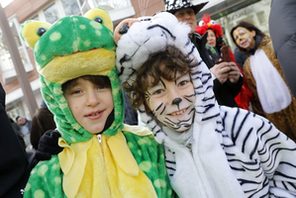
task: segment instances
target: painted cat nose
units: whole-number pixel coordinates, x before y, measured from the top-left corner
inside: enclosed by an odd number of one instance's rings
[[[179,105],[182,100],[181,98],[175,98],[172,102],[173,105]]]

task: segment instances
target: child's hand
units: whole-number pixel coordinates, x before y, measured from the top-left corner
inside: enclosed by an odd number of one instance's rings
[[[39,141],[38,148],[36,152],[35,158],[38,160],[42,161],[45,160],[49,160],[53,154],[54,155],[55,155],[59,153],[64,149],[60,147],[59,148],[58,141],[59,137],[61,137],[60,133],[58,131],[52,130],[48,130],[50,131],[46,131],[41,137]]]
[[[219,81],[221,84],[225,83],[228,79],[229,72],[230,72],[232,67],[231,66],[231,62],[221,62],[216,64],[209,70],[215,75],[215,76]]]

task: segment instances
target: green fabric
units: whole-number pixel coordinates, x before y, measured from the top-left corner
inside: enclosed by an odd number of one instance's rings
[[[152,135],[146,136],[138,136],[132,133],[128,132],[124,132],[128,145],[131,150],[133,155],[138,163],[141,170],[145,173],[152,183],[154,187],[159,198],[169,198],[173,197],[171,186],[169,184],[169,179],[166,171],[164,157],[163,146],[157,143]],[[51,160],[41,162],[32,170],[30,178],[25,190],[25,198],[32,198],[30,197],[39,198],[47,197],[49,198],[53,197],[60,198],[65,197],[62,188],[62,177],[63,175],[60,169],[59,161],[57,156],[53,156]]]
[[[60,20],[53,25],[41,38],[36,44],[34,50],[35,58],[40,68],[42,68],[53,59],[58,56],[62,56],[72,54],[78,52],[87,51],[93,49],[103,48],[111,50],[114,49],[113,33],[109,29],[103,25],[97,22],[93,21],[81,16],[73,16],[69,17],[65,17]]]
[[[164,152],[163,145],[158,144],[154,139],[154,135],[144,136],[138,136],[128,132],[124,133],[127,140],[129,148],[130,148],[135,158],[138,163],[140,168],[148,177],[151,181],[156,191],[159,198],[169,198],[173,197],[171,188],[170,184],[165,165]]]

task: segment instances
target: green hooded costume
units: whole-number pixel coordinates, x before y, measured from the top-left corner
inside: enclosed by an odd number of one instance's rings
[[[146,129],[135,126],[123,125],[123,100],[119,81],[115,67],[115,45],[113,40],[112,21],[105,11],[98,9],[92,9],[84,16],[76,16],[64,17],[52,25],[36,21],[28,21],[23,25],[22,36],[34,51],[38,72],[40,73],[41,91],[43,98],[51,111],[54,115],[58,130],[62,136],[59,140],[59,145],[64,148],[62,152],[54,156],[48,161],[42,161],[33,169],[25,190],[25,197],[100,197],[104,198],[131,197],[172,197],[172,191],[168,181],[164,160],[163,147],[156,143],[151,132]],[[110,127],[100,135],[93,135],[78,124],[73,116],[61,89],[61,85],[67,81],[85,75],[104,75],[110,77],[114,106],[114,120]]]

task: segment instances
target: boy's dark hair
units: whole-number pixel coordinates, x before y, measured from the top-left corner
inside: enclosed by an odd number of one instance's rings
[[[68,81],[62,84],[62,89],[63,93],[71,87],[75,85],[75,84],[78,79],[82,79],[87,80],[98,86],[100,88],[111,88],[111,84],[109,78],[107,76],[93,75],[86,75]]]
[[[171,81],[175,80],[178,71],[182,76],[190,71],[189,64],[189,60],[185,57],[181,51],[174,47],[169,46],[165,51],[150,55],[148,59],[141,67],[138,71],[137,76],[135,82],[131,86],[126,83],[123,86],[130,98],[132,105],[137,108],[144,103],[146,110],[149,114],[150,110],[145,103],[145,93],[149,88],[154,86],[158,84],[161,77],[167,80]]]
[[[235,26],[231,29],[230,33],[232,40],[239,50],[244,51],[246,51],[246,49],[239,47],[236,42],[233,36],[233,32],[239,27],[241,27],[245,28],[250,31],[255,31],[256,35],[254,39],[255,39],[256,43],[257,46],[258,44],[257,40],[260,38],[260,39],[264,37],[266,35],[254,25],[250,23],[245,21],[242,21],[240,22]]]

